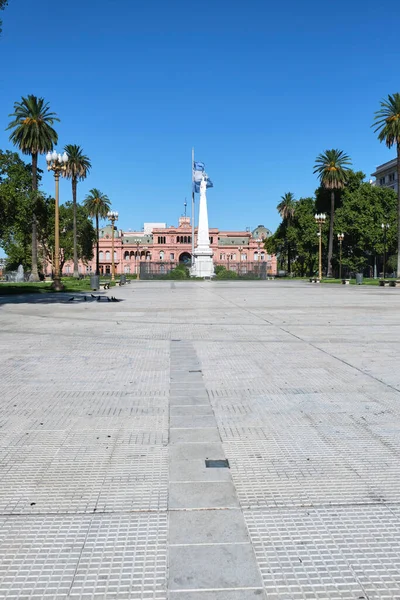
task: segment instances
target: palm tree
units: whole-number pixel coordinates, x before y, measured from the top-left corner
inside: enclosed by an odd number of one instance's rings
[[[397,148],[397,184],[398,206],[398,227],[397,231],[398,243],[397,270],[397,278],[400,274],[400,93],[396,93],[392,95],[389,95],[387,99],[381,101],[381,109],[375,113],[375,122],[372,127],[376,126],[374,133],[379,132],[378,137],[380,142],[384,141],[389,149],[395,144]]]
[[[99,219],[106,217],[111,205],[109,198],[99,190],[93,187],[89,192],[84,201],[84,205],[86,208],[90,217],[95,218],[96,222],[96,275],[99,275]]]
[[[277,209],[282,219],[286,224],[286,225],[290,225],[295,213],[296,200],[291,192],[289,192],[284,194],[281,198],[281,202],[277,205]],[[291,269],[291,248],[289,240],[287,243],[288,265],[288,271],[290,275]]]
[[[36,202],[38,186],[37,177],[37,173],[38,155],[51,151],[58,140],[58,135],[52,126],[54,122],[59,121],[55,113],[50,112],[49,105],[43,98],[38,98],[32,94],[26,97],[22,97],[20,102],[14,102],[14,113],[8,115],[14,119],[8,126],[7,129],[13,129],[9,139],[22,153],[31,155],[32,163],[32,180],[33,202]],[[37,258],[37,223],[35,211],[35,207],[33,207],[32,222],[32,281],[39,281]]]
[[[349,167],[352,164],[350,158],[343,151],[336,149],[330,149],[317,156],[313,172],[318,174],[319,179],[322,186],[331,191],[331,200],[330,221],[328,251],[328,261],[327,276],[331,278],[332,274],[333,237],[335,204],[335,190],[340,190],[344,188],[347,182]]]
[[[74,277],[79,278],[77,243],[77,182],[85,179],[90,171],[91,165],[90,159],[84,154],[82,148],[78,145],[67,144],[64,149],[68,157],[68,161],[66,164],[66,171],[63,173],[65,177],[71,179],[72,185],[73,213],[73,249]]]

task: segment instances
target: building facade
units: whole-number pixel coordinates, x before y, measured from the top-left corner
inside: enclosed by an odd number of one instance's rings
[[[397,159],[393,159],[377,167],[376,171],[372,175],[376,179],[371,183],[379,187],[389,187],[393,189],[397,192],[399,183],[398,181],[397,166]]]
[[[144,225],[143,231],[123,231],[114,226],[114,258],[116,274],[136,274],[141,271],[141,265],[145,262],[155,264],[159,273],[164,273],[180,263],[190,266],[191,262],[192,242],[191,222],[189,217],[180,217],[177,227],[169,226],[163,223],[153,223]],[[214,265],[223,264],[226,268],[244,274],[254,268],[254,264],[261,265],[266,273],[272,275],[276,273],[276,256],[268,255],[264,248],[265,239],[272,234],[266,227],[260,225],[253,231],[222,231],[217,228],[209,228],[210,244],[213,254]],[[100,229],[99,242],[99,268],[102,275],[111,274],[112,266],[112,229],[110,224]],[[87,264],[79,264],[79,270],[81,274],[94,273],[96,269],[96,261],[95,257]],[[67,262],[63,269],[63,275],[73,275],[73,262]],[[195,246],[197,237],[197,228],[195,234]]]

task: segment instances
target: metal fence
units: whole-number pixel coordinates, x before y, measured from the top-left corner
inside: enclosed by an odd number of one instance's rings
[[[253,279],[265,279],[268,277],[273,277],[270,264],[263,261],[256,262],[244,261],[240,262],[226,261],[214,262],[214,267],[221,266],[228,270],[237,274],[238,278]],[[140,279],[146,280],[155,279],[161,279],[170,273],[173,269],[177,267],[179,263],[175,262],[157,261],[158,262],[148,261],[144,261],[140,263]]]
[[[159,279],[164,277],[179,264],[175,262],[157,261],[159,262],[146,261],[140,262],[140,279],[146,280],[155,279]]]

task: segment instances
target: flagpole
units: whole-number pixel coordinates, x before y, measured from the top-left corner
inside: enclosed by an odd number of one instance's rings
[[[194,264],[194,259],[195,237],[195,202],[194,179],[194,147],[192,147],[192,162],[191,166],[192,172],[192,254],[191,261],[192,267]]]

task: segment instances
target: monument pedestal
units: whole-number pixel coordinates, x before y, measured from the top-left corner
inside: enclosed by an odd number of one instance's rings
[[[214,266],[212,256],[213,252],[209,249],[202,252],[198,249],[196,249],[194,255],[194,265],[191,267],[190,272],[191,276],[195,277],[210,278],[214,277]]]

